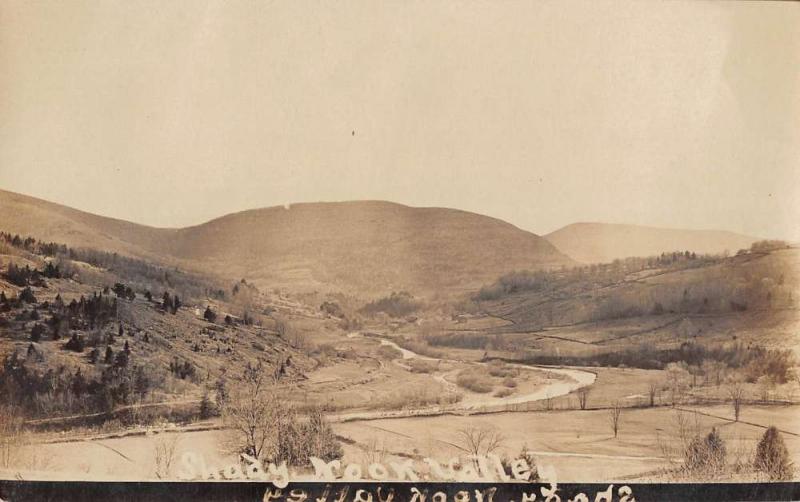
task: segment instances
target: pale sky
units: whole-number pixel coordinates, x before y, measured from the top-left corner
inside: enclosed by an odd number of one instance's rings
[[[382,199],[417,206],[453,207],[491,215],[541,235],[576,221],[601,221],[687,228],[719,228],[758,236],[800,239],[800,4],[749,2],[407,2],[403,1],[307,2],[92,1],[37,2],[0,0],[0,188],[40,197],[91,212],[157,226],[186,226],[244,209],[307,201]]]

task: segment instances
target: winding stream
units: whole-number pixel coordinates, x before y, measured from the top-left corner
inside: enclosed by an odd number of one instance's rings
[[[515,363],[508,366],[524,370],[534,370],[546,372],[567,378],[547,383],[534,391],[529,393],[499,397],[487,395],[468,395],[460,402],[445,406],[429,407],[428,411],[439,409],[443,411],[458,412],[470,412],[507,407],[513,405],[520,405],[554,398],[568,394],[583,387],[593,384],[596,378],[596,374],[588,371],[570,368],[530,365]],[[424,356],[402,347],[390,340],[379,338],[380,345],[394,348],[402,354],[402,360],[418,359],[430,361],[439,361],[459,363],[464,361],[444,359]],[[446,379],[444,373],[435,373],[431,376],[438,382],[443,384],[451,391],[456,391],[456,385]],[[349,333],[347,338],[358,338],[363,337],[362,333]],[[395,360],[396,364],[405,367],[401,362]],[[484,365],[488,363],[475,363]],[[386,412],[381,412],[384,417]]]

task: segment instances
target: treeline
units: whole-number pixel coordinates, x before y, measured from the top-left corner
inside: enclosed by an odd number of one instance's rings
[[[665,252],[658,256],[640,257],[630,257],[603,264],[595,264],[549,271],[516,271],[502,276],[494,283],[480,289],[473,297],[473,301],[487,301],[496,300],[520,292],[539,292],[552,291],[572,285],[582,285],[592,287],[604,287],[624,281],[628,275],[648,270],[663,269],[674,271],[708,266],[722,262],[727,258],[727,254],[699,254],[687,250],[681,251]],[[762,240],[752,244],[749,250],[739,250],[737,255],[752,253],[764,253],[791,247],[787,242],[779,240]]]
[[[58,254],[66,254],[68,249],[66,245],[57,243],[40,241],[30,236],[21,236],[17,234],[13,235],[7,232],[0,231],[0,242],[4,242],[14,247],[28,251],[35,254],[54,257]]]
[[[408,316],[418,310],[421,306],[420,302],[416,301],[410,293],[404,291],[400,292],[392,292],[391,295],[379,299],[366,304],[358,311],[362,314],[372,316],[381,313],[397,318]]]
[[[783,384],[795,377],[793,368],[795,363],[792,351],[787,349],[769,349],[759,345],[746,345],[739,343],[723,346],[712,346],[691,342],[685,342],[676,348],[658,349],[649,344],[643,344],[626,350],[588,355],[567,355],[536,353],[527,352],[523,356],[521,361],[530,364],[611,367],[629,367],[645,369],[664,369],[669,365],[674,363],[683,364],[691,374],[703,375],[731,370],[736,370],[745,381],[752,383],[765,376],[778,384]]]
[[[43,302],[42,308],[50,311],[52,315],[48,322],[53,331],[53,339],[57,340],[69,330],[89,330],[103,327],[112,321],[116,319],[118,310],[117,298],[94,293],[88,299],[82,295],[78,300],[72,299],[66,306],[59,293],[52,304]]]
[[[55,265],[51,262],[47,262],[42,270],[32,269],[27,265],[20,267],[11,262],[3,276],[10,282],[16,286],[23,287],[31,285],[38,287],[42,287],[46,285],[44,278],[61,278],[62,276],[59,266]]]
[[[786,241],[780,240],[762,240],[752,244],[750,250],[752,252],[758,253],[759,252],[767,252],[782,249],[786,249],[791,247]]]
[[[474,305],[481,310],[497,308],[492,304],[480,304],[522,292],[528,295],[518,297],[521,302],[504,315],[529,326],[548,326],[668,314],[696,314],[742,312],[754,310],[796,308],[797,303],[794,294],[798,275],[779,257],[766,257],[756,260],[697,255],[683,252],[667,254],[657,257],[620,260],[610,264],[590,266],[558,271],[516,272],[503,276],[491,286],[484,287],[473,297]],[[650,267],[658,273],[663,270],[679,272],[666,280],[633,280],[635,273]],[[753,249],[773,249],[776,244],[762,245],[755,243]]]
[[[507,349],[511,346],[505,341],[505,335],[499,334],[471,333],[467,332],[459,332],[455,333],[427,333],[422,335],[422,339],[428,344],[432,346],[445,347],[452,347],[470,349],[483,349],[503,350]]]
[[[72,266],[71,261],[82,262],[110,271],[140,292],[158,289],[168,289],[180,291],[184,297],[198,298],[211,297],[221,299],[226,297],[226,291],[214,280],[177,269],[153,264],[143,260],[88,248],[72,248],[63,244],[39,241],[32,237],[24,237],[0,231],[0,241],[31,253],[58,259],[58,263],[50,265],[59,269],[56,277],[81,275],[81,268]],[[44,271],[38,273],[47,277],[47,264]]]
[[[701,255],[688,251],[680,252],[676,251],[655,256],[618,259],[606,264],[595,264],[549,271],[520,271],[512,272],[501,277],[493,284],[483,287],[472,297],[476,301],[486,301],[495,300],[520,292],[540,292],[559,289],[572,284],[585,284],[594,287],[603,287],[621,282],[630,274],[646,270],[667,268],[673,270],[701,267],[720,262],[725,257],[716,255]]]

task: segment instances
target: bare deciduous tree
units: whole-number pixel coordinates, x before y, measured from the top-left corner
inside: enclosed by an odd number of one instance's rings
[[[487,427],[473,427],[466,429],[462,429],[458,431],[461,445],[468,454],[472,456],[485,456],[495,452],[503,445],[504,437],[496,429]]]
[[[379,442],[378,439],[373,437],[369,439],[363,447],[363,459],[365,464],[368,465],[376,463],[385,464],[386,458],[388,454],[388,451],[384,442]]]
[[[659,387],[657,383],[654,382],[649,385],[648,391],[649,399],[649,403],[650,407],[655,406],[656,399],[658,395]]]
[[[308,338],[305,332],[283,319],[276,319],[275,329],[279,336],[294,348],[301,350],[307,348],[308,342]]]
[[[22,444],[22,419],[16,414],[12,408],[0,408],[0,467],[6,468],[15,467],[18,463],[18,458],[19,450]]]
[[[621,411],[622,410],[620,406],[619,401],[614,401],[609,411],[609,418],[615,438],[618,436],[619,425],[620,421]]]
[[[735,419],[738,422],[740,415],[741,408],[742,402],[744,398],[744,388],[741,382],[736,381],[732,383],[728,389],[728,395],[731,400],[733,408]]]
[[[174,461],[177,447],[180,437],[178,434],[171,434],[165,437],[159,437],[156,443],[154,455],[155,461],[155,476],[160,479],[169,478],[172,465]]]
[[[579,406],[581,410],[586,410],[589,392],[589,387],[584,387],[579,389],[577,393],[578,398]]]
[[[223,409],[223,419],[232,432],[233,449],[247,454],[255,458],[261,458],[273,435],[278,421],[278,415],[283,407],[273,391],[272,379],[273,372],[260,363],[255,366],[248,365],[245,369],[240,386],[237,393],[229,398]]]
[[[553,399],[549,392],[545,397],[544,402],[545,410],[549,411],[553,410]]]

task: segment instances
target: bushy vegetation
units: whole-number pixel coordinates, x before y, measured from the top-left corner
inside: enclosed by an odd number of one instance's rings
[[[399,318],[407,316],[418,310],[422,306],[419,302],[415,300],[413,296],[407,292],[392,292],[391,295],[379,299],[369,303],[360,309],[360,312],[365,315],[373,316],[379,313],[383,313],[391,317]]]

